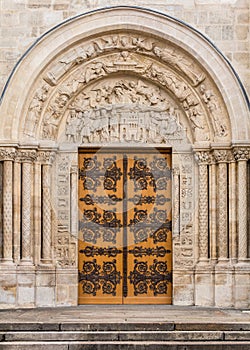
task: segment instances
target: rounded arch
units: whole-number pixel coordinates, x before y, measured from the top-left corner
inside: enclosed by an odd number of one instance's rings
[[[153,38],[150,43],[144,42],[144,50],[143,55],[159,62],[160,65],[170,66],[176,74],[187,82],[189,87],[199,94],[200,101],[209,118],[223,118],[229,130],[227,134],[232,142],[239,141],[247,141],[250,136],[250,129],[248,103],[245,93],[237,76],[225,57],[200,33],[186,24],[171,17],[155,11],[137,7],[120,6],[95,10],[72,18],[62,23],[43,35],[27,52],[14,70],[4,91],[1,107],[1,123],[3,127],[0,136],[2,140],[13,141],[22,141],[25,129],[25,125],[31,106],[35,106],[37,111],[49,106],[48,90],[55,91],[66,78],[65,74],[59,75],[59,84],[48,78],[48,73],[52,65],[59,64],[63,54],[74,52],[83,48],[81,43],[93,44],[96,38],[117,33],[136,33],[147,38]],[[202,79],[196,84],[191,75],[187,73],[186,68],[194,62],[198,70],[205,72],[206,77],[205,84]],[[83,62],[77,62],[77,66],[88,61],[90,62],[97,57],[87,53],[83,58],[78,51],[76,58]],[[124,50],[140,52],[140,43],[136,44],[133,49],[128,46],[119,47],[119,51]],[[42,113],[38,112],[35,119],[31,120],[32,125],[42,125]],[[179,57],[188,63],[181,68],[178,64],[171,63],[171,59],[178,63]],[[218,142],[229,141],[228,137],[225,139],[210,137],[210,142]],[[151,45],[151,52],[145,45]],[[210,120],[210,125],[214,124],[214,121]],[[65,72],[70,75],[72,70]],[[155,46],[162,51],[156,51]],[[170,52],[165,50],[170,46]],[[216,103],[217,109],[213,110]],[[172,54],[172,58],[167,56]]]

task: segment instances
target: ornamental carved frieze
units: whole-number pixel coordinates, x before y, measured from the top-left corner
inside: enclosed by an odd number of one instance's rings
[[[207,74],[200,67],[185,51],[170,44],[163,43],[152,38],[144,37],[130,33],[122,33],[115,35],[105,35],[100,38],[96,38],[70,49],[50,64],[38,84],[28,108],[24,130],[24,134],[30,138],[36,138],[38,129],[42,139],[53,140],[61,139],[61,123],[65,126],[65,118],[68,118],[66,124],[68,142],[87,143],[92,141],[80,141],[82,128],[78,133],[70,134],[76,125],[71,127],[74,118],[82,119],[82,124],[87,124],[91,108],[96,114],[103,113],[109,114],[110,110],[103,112],[95,110],[97,106],[104,105],[104,100],[109,107],[116,100],[116,104],[120,104],[120,99],[126,97],[131,112],[136,108],[140,110],[142,104],[156,108],[156,112],[165,112],[177,133],[186,129],[191,129],[188,137],[194,141],[212,141],[211,136],[217,138],[229,138],[229,126],[225,117],[227,113],[220,96]],[[160,89],[165,91],[175,102],[163,110],[160,101],[155,98],[156,92],[147,93],[144,84],[154,86],[156,91]],[[116,84],[120,80],[112,76],[117,75],[126,80],[128,76],[139,77],[134,79],[134,86],[122,86],[115,91],[116,95],[112,94],[109,87],[110,77]],[[145,142],[145,134],[146,130],[144,126],[138,133],[136,142]],[[110,142],[112,137],[106,134],[105,127],[101,133],[104,140],[99,140]],[[157,143],[166,143],[164,135],[158,136]],[[90,84],[94,85],[95,91],[89,94]],[[104,90],[103,81],[109,81]],[[130,136],[126,135],[128,141],[132,141]],[[180,129],[181,124],[185,124],[183,130]],[[120,142],[122,137],[121,133],[118,137]],[[152,142],[149,137],[146,142]],[[143,80],[142,86],[138,81]],[[108,126],[110,133],[112,127]],[[78,117],[81,112],[82,118]],[[142,135],[140,140],[140,131]],[[143,109],[139,112],[143,113]]]

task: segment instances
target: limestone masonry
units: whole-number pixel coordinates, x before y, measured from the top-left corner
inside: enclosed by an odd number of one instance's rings
[[[4,90],[0,108],[0,308],[78,305],[78,288],[95,298],[97,291],[102,290],[104,295],[115,295],[114,286],[120,283],[120,273],[112,274],[112,267],[116,262],[112,254],[118,255],[116,237],[107,239],[109,251],[103,249],[85,250],[93,259],[88,270],[78,265],[81,242],[85,240],[95,248],[96,240],[106,228],[115,227],[116,209],[99,212],[95,209],[81,211],[78,205],[78,185],[86,188],[93,189],[105,172],[96,158],[86,160],[85,165],[79,163],[81,150],[112,150],[113,161],[108,166],[111,182],[114,168],[117,172],[116,156],[121,150],[128,149],[144,153],[145,159],[134,170],[137,182],[150,186],[153,182],[147,158],[150,149],[169,152],[169,193],[160,192],[162,199],[170,203],[170,209],[156,211],[156,197],[143,197],[140,190],[133,208],[134,219],[126,226],[146,223],[154,229],[146,238],[157,232],[157,246],[130,250],[134,255],[134,280],[139,278],[134,297],[154,288],[155,295],[166,293],[167,284],[171,279],[171,300],[173,305],[249,308],[250,292],[250,126],[249,103],[244,87],[249,90],[249,1],[159,1],[136,1],[127,1],[125,7],[118,1],[105,1],[27,0],[1,0],[1,88],[6,82],[13,68],[17,64]],[[110,203],[127,199],[95,193],[81,200],[91,203],[96,199]],[[101,276],[107,283],[99,283],[101,266],[96,265],[96,255],[113,259]],[[160,255],[172,254],[172,267],[167,276],[165,265],[157,260]],[[137,204],[153,203],[151,215],[142,205],[140,210],[136,209]],[[164,166],[160,159],[151,162],[160,173]],[[166,241],[171,230],[170,249],[159,245]],[[140,271],[138,260],[142,255],[145,260]],[[93,223],[105,227],[97,232],[93,227]],[[145,237],[138,233],[138,242],[145,242]],[[18,63],[18,59],[34,43]]]

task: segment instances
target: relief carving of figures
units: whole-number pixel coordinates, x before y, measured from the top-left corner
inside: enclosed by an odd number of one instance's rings
[[[176,108],[172,106],[168,99],[162,96],[160,88],[150,86],[142,80],[119,80],[99,85],[86,93],[78,95],[77,102],[73,102],[70,106],[66,122],[66,127],[65,132],[68,141],[87,143],[92,142],[127,142],[131,141],[140,142],[166,142],[170,138],[184,139],[184,130],[179,121],[180,117],[180,111]]]
[[[39,122],[42,110],[44,103],[47,99],[48,94],[49,90],[49,85],[47,84],[43,84],[42,86],[37,89],[33,98],[29,106],[28,112],[28,116],[25,127],[25,134],[29,136],[34,136],[36,130]]]
[[[95,39],[85,44],[72,49],[57,62],[44,77],[44,80],[53,86],[57,84],[64,74],[76,66],[88,60],[88,59],[97,57],[102,54],[112,51],[121,50],[136,52],[146,55],[155,56],[162,60],[186,75],[192,82],[196,86],[205,79],[205,75],[183,52],[178,52],[176,48],[169,46],[163,49],[161,48],[161,44],[156,42],[151,38],[139,36],[135,36],[129,33],[124,34],[119,34],[103,36]]]
[[[212,118],[211,119],[213,124],[214,132],[215,130],[215,135],[222,137],[228,136],[228,132],[227,127],[223,121],[224,120],[222,111],[218,101],[217,97],[212,90],[206,88],[205,84],[201,84],[200,87],[200,92],[202,96],[202,98],[211,114]]]
[[[161,59],[188,76],[191,80],[194,86],[198,85],[201,82],[205,79],[205,77],[204,73],[197,69],[192,61],[191,62],[188,58],[181,54],[171,47],[172,48],[165,48],[163,49],[157,46],[156,45],[153,49],[154,54],[159,58]]]
[[[55,99],[53,104],[51,104],[46,112],[43,123],[43,138],[48,139],[55,139],[57,134],[57,129],[61,119],[62,113],[62,112],[68,101],[70,96],[67,94],[63,92],[64,93],[58,93],[56,98]]]

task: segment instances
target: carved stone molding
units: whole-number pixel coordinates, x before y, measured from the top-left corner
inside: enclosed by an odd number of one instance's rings
[[[58,136],[58,129],[65,113],[70,110],[73,114],[72,104],[77,104],[79,94],[85,94],[86,87],[98,81],[107,79],[115,73],[124,74],[136,74],[161,86],[175,96],[178,106],[172,106],[176,109],[183,109],[189,122],[189,126],[195,140],[206,141],[211,139],[211,130],[213,130],[214,136],[220,138],[225,138],[230,134],[226,116],[226,110],[219,93],[211,83],[206,73],[202,71],[200,65],[181,49],[167,43],[159,42],[152,38],[146,37],[132,33],[122,33],[115,35],[103,35],[69,50],[60,57],[57,62],[53,62],[48,68],[36,89],[28,109],[24,132],[29,137],[35,138],[38,126],[42,126],[41,137],[45,139],[56,140]],[[99,95],[94,103],[93,96],[85,96],[86,106],[81,105],[81,111],[89,110],[99,104],[98,98],[103,99],[106,91],[99,89]],[[127,92],[135,97],[141,97],[142,88],[138,86],[138,92],[130,88]]]
[[[159,59],[184,75],[190,80],[191,84],[195,86],[202,82],[206,77],[206,76],[197,63],[196,63],[183,51],[169,43],[165,43],[157,42],[155,39],[131,33],[120,33],[122,34],[108,35],[103,35],[102,37],[93,39],[88,42],[70,50],[65,54],[55,63],[51,65],[51,67],[45,75],[43,79],[52,86],[56,86],[62,77],[71,70],[89,60],[108,53],[122,51],[125,61],[130,52],[136,52],[150,57]]]

